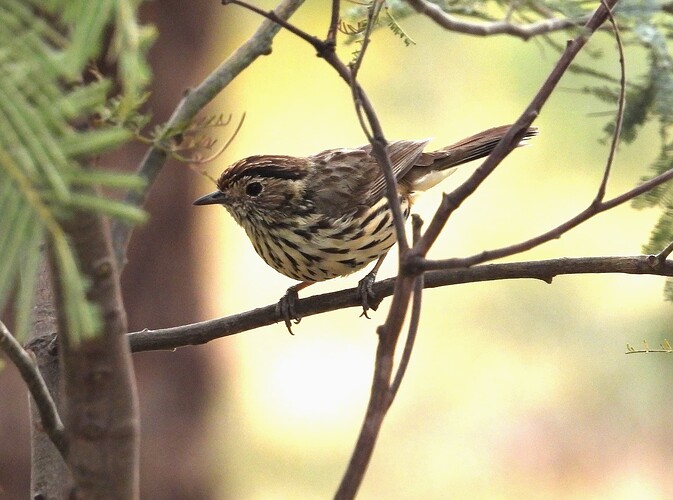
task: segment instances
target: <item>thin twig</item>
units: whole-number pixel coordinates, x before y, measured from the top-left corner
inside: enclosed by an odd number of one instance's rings
[[[643,349],[637,349],[630,344],[627,343],[627,350],[624,354],[645,353],[673,353],[673,347],[669,341],[666,339],[659,345],[660,349],[653,349],[649,347],[649,343],[645,340],[643,342]]]
[[[274,11],[265,11],[249,3],[239,0],[222,0],[222,5],[237,5],[257,14],[267,19],[297,36],[301,38],[315,47],[317,51],[320,51],[324,42],[318,38],[300,29],[288,22],[286,18],[280,16]]]
[[[660,252],[656,255],[656,259],[660,262],[665,262],[668,257],[673,251],[673,242],[671,242]]]
[[[370,6],[367,19],[367,25],[363,34],[361,46],[356,59],[350,66],[352,80],[356,80],[366,52],[371,40],[371,34],[379,15],[380,11],[384,4],[383,0],[374,0]]]
[[[171,158],[175,159],[184,163],[189,163],[192,165],[201,164],[205,164],[213,161],[221,155],[232,143],[240,131],[245,120],[246,113],[243,113],[239,122],[232,134],[223,145],[219,147],[217,151],[204,158],[191,158],[181,155],[174,151],[169,151]],[[228,126],[230,120],[226,121]]]
[[[365,117],[362,102],[360,98],[357,77],[363,60],[370,42],[373,27],[382,6],[382,1],[376,0],[370,5],[367,20],[367,24],[363,33],[361,45],[358,55],[355,61],[349,65],[350,71],[350,84],[355,111],[361,127],[365,134],[369,142],[373,145],[375,140],[373,131],[369,131],[369,125]]]
[[[55,403],[37,366],[34,359],[13,336],[2,321],[0,321],[0,347],[18,370],[36,404],[43,428],[65,461],[69,450],[63,424],[57,411]]]
[[[340,0],[332,0],[332,8],[330,22],[326,39],[326,43],[336,44],[336,35],[338,31],[339,22],[340,16]]]
[[[515,25],[508,20],[485,23],[476,23],[459,19],[441,10],[439,6],[424,0],[406,0],[418,12],[426,16],[442,27],[450,31],[479,36],[487,36],[505,34],[527,40],[535,36],[562,30],[579,27],[588,20],[589,15],[578,19],[558,18],[551,18],[524,25]]]
[[[625,107],[626,91],[626,80],[625,61],[621,36],[613,15],[609,7],[605,4],[605,0],[601,0],[608,12],[608,19],[613,27],[618,49],[620,69],[620,92],[618,100],[618,105],[611,145],[604,172],[603,178],[598,190],[595,200],[596,203],[601,202],[604,198],[611,169],[619,142],[623,121]]]
[[[396,396],[409,364],[419,325],[422,306],[422,294],[424,287],[424,273],[420,273],[416,278],[413,293],[412,307],[408,331],[406,338],[404,348],[397,369],[390,386],[391,404]],[[423,221],[417,214],[412,214],[413,241],[415,245],[420,238]]]

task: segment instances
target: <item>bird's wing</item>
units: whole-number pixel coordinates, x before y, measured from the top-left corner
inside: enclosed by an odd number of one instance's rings
[[[316,187],[310,195],[320,212],[333,216],[339,216],[372,206],[385,195],[385,180],[375,159],[371,154],[371,144],[354,149],[337,149],[324,151],[312,157],[316,167],[315,177],[310,184]],[[421,154],[428,140],[398,141],[389,143],[388,150],[395,178],[400,179],[411,169]]]

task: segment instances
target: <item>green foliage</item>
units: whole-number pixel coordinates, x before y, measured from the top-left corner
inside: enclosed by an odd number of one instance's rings
[[[144,96],[150,72],[145,62],[145,52],[154,35],[152,30],[138,26],[135,19],[137,5],[134,0],[102,0],[94,2],[83,0],[0,0],[0,107],[0,310],[4,309],[10,298],[15,302],[16,333],[20,338],[28,331],[42,247],[46,242],[54,256],[67,320],[67,333],[74,341],[98,333],[100,321],[97,311],[86,299],[87,286],[60,223],[76,210],[92,211],[135,223],[143,221],[146,215],[137,208],[94,194],[98,187],[136,189],[142,186],[142,181],[134,175],[85,168],[87,159],[116,148],[130,139],[133,134],[117,124],[92,122],[95,111],[105,108],[113,82],[97,75],[85,81],[91,61],[104,56],[115,59],[119,70],[117,80],[123,92],[116,100],[117,123],[131,119]],[[109,53],[103,53],[106,30],[111,29],[113,44]],[[80,191],[82,185],[95,188]]]
[[[360,57],[360,47],[367,32],[370,19],[372,23],[372,31],[385,25],[394,34],[407,46],[416,44],[402,28],[396,17],[406,17],[414,12],[405,2],[397,0],[370,0],[370,1],[358,4],[355,8],[350,8],[345,17],[340,20],[339,30],[348,36],[347,43],[355,43],[358,47],[352,54],[351,65]]]
[[[594,10],[597,2],[588,2],[584,0],[556,0],[537,1],[531,0],[514,2],[510,0],[428,0],[428,2],[437,6],[445,13],[454,17],[458,20],[474,22],[491,22],[507,20],[513,24],[524,24],[552,17],[581,18]],[[377,18],[374,29],[386,27],[402,40],[406,47],[415,43],[403,28],[399,21],[417,13],[405,0],[353,0],[354,5],[345,11],[340,24],[341,30],[347,37],[346,43],[361,43],[367,24],[367,20],[372,9],[380,6],[385,19]]]

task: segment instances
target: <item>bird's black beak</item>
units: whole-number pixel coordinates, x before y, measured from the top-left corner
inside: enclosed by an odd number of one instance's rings
[[[215,191],[215,192],[205,195],[197,199],[193,203],[193,205],[201,205],[220,204],[224,203],[226,198],[224,194],[220,191]]]

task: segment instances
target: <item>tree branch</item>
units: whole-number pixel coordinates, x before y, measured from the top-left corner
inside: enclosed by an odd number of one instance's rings
[[[0,320],[0,348],[17,368],[29,391],[38,410],[43,428],[64,459],[68,456],[68,442],[65,435],[64,427],[59,415],[54,401],[38,368],[34,359],[11,334],[4,323]]]
[[[61,371],[59,362],[56,335],[57,327],[57,315],[49,263],[46,257],[47,251],[43,248],[42,253],[44,257],[40,265],[32,327],[25,349],[34,356],[36,365],[56,406],[56,411],[62,414],[64,403]],[[54,443],[47,431],[35,399],[30,397],[31,443],[31,498],[60,498],[72,484],[72,477],[65,459]]]
[[[419,325],[422,306],[422,297],[424,286],[425,276],[422,272],[416,279],[414,286],[411,311],[408,331],[404,347],[396,373],[390,385],[391,402],[396,396],[407,368],[409,364]],[[412,214],[413,240],[413,244],[416,244],[420,238],[423,221],[420,216],[416,214]]]
[[[551,18],[522,25],[514,24],[507,20],[483,23],[478,23],[462,20],[445,12],[437,5],[424,0],[407,0],[408,4],[412,6],[417,12],[428,17],[440,26],[450,31],[479,36],[488,36],[506,34],[527,40],[535,36],[572,28],[578,28],[588,20],[589,16],[576,19],[562,18]]]
[[[165,125],[165,134],[147,152],[138,169],[138,174],[148,182],[143,190],[131,192],[126,196],[125,202],[137,206],[143,206],[151,187],[166,161],[168,156],[167,151],[172,140],[186,128],[200,111],[239,74],[260,56],[270,54],[273,39],[280,29],[279,25],[271,21],[264,21],[255,33],[200,84],[187,92]],[[115,255],[120,271],[125,264],[126,248],[133,228],[121,222],[115,222],[112,228],[112,236]],[[279,20],[289,18],[302,4],[304,0],[285,0],[273,11]]]
[[[550,283],[554,277],[561,275],[592,274],[623,274],[673,276],[673,262],[666,261],[659,264],[654,256],[636,256],[565,258],[525,262],[480,265],[469,268],[434,271],[425,273],[424,289],[468,283],[515,279],[535,279]],[[127,334],[133,352],[169,350],[190,345],[199,345],[224,337],[280,322],[284,320],[276,313],[276,305],[272,304],[245,312],[222,318],[171,328],[152,330],[147,329]],[[297,301],[297,312],[305,317],[351,307],[360,307],[360,302],[356,294],[356,287],[343,290],[304,298]],[[382,299],[392,295],[396,277],[374,283],[373,290],[378,298]]]

